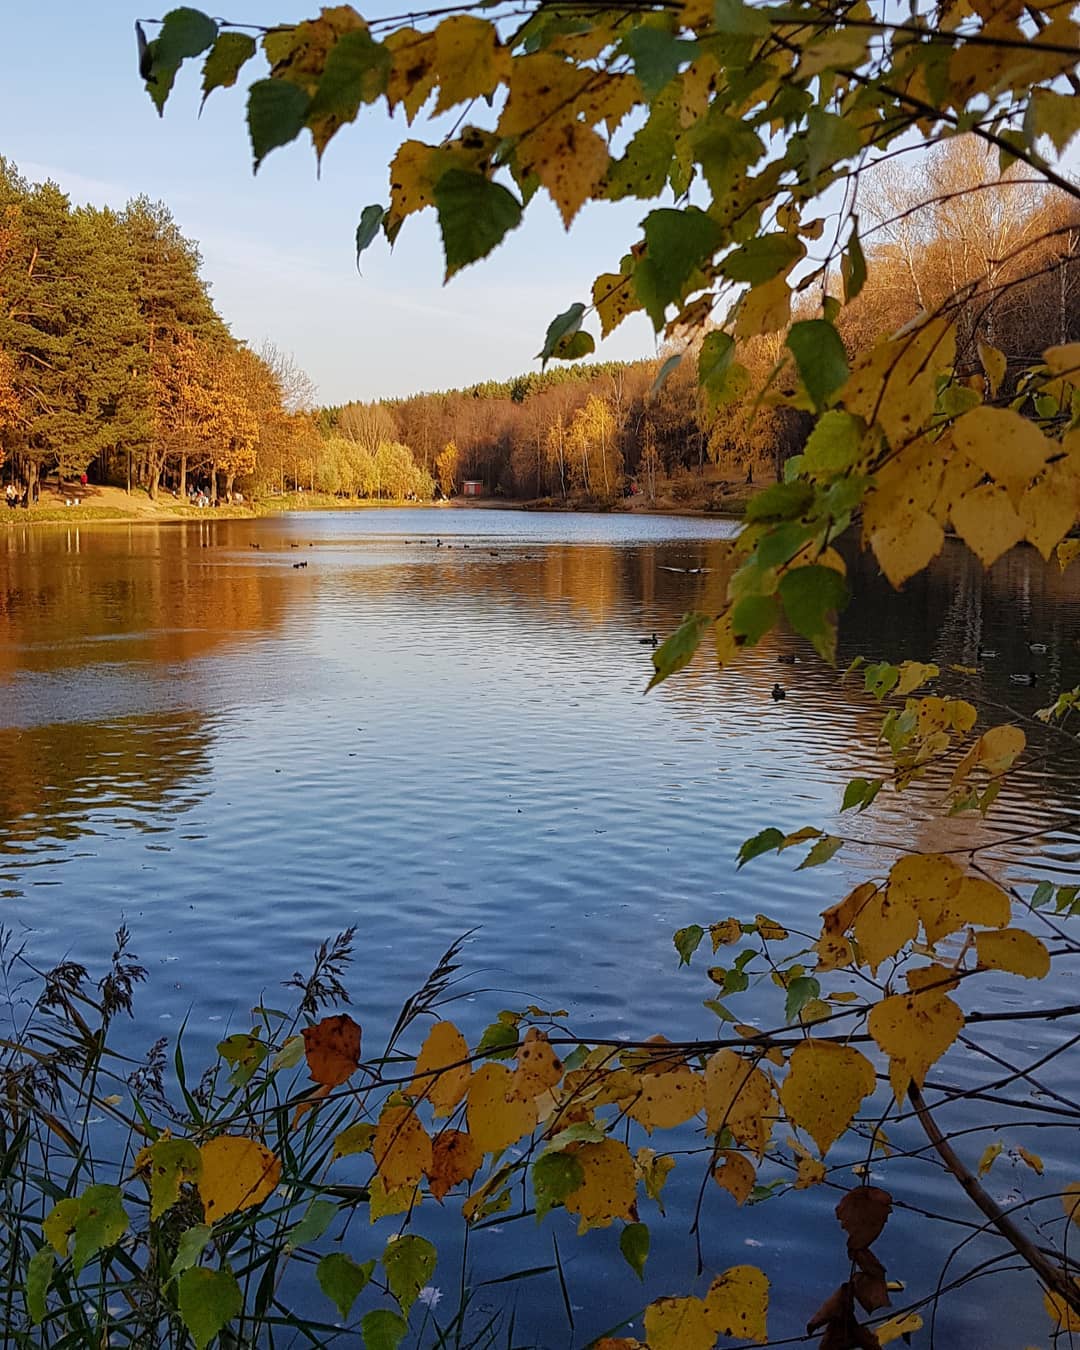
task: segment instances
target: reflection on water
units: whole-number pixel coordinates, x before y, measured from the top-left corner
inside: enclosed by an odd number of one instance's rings
[[[687,923],[761,911],[804,930],[860,877],[891,860],[884,847],[994,842],[984,860],[1003,877],[1027,882],[1048,854],[1063,877],[1076,872],[1073,760],[1061,754],[1014,774],[989,820],[940,821],[941,783],[932,779],[854,819],[836,815],[845,778],[880,772],[880,707],[787,634],[771,637],[721,680],[706,658],[645,699],[652,632],[668,633],[687,610],[719,608],[732,562],[731,527],[722,521],[441,510],[313,515],[255,522],[201,521],[190,526],[8,530],[0,546],[0,919],[31,931],[34,954],[100,962],[122,917],[152,973],[133,1040],[173,1028],[189,1010],[194,1060],[327,934],[358,925],[357,1014],[375,1040],[450,940],[479,926],[467,953],[477,991],[455,1013],[473,1034],[501,1007],[554,1002],[596,1034],[707,1036],[715,1026],[698,966],[677,973],[670,933]],[[1013,552],[986,575],[952,547],[898,598],[854,557],[856,602],[844,621],[840,657],[937,660],[943,690],[1028,713],[1080,679],[1077,581],[1026,550]],[[819,1244],[835,1197],[823,1190],[741,1212],[736,1227],[717,1195],[704,1250],[710,1269],[754,1259],[789,1289],[805,1277],[807,1305],[776,1309],[771,1332],[794,1335],[844,1269]],[[583,1333],[594,1334],[622,1311],[694,1281],[685,1229],[657,1225],[645,1294],[619,1262],[610,1232],[568,1245],[571,1285],[590,1306]],[[821,825],[852,839],[827,869],[796,873],[788,855],[733,868],[739,842],[765,825]],[[1039,1306],[1029,1292],[1015,1297],[1015,1323],[981,1326],[976,1295],[943,1314],[948,1344],[1010,1347]],[[901,1212],[883,1240],[890,1272],[914,1285],[940,1269],[942,1235],[921,1242]],[[535,1241],[477,1235],[474,1253],[487,1276],[550,1260],[548,1226]],[[926,1169],[911,1168],[905,1200],[937,1210],[957,1207],[947,1185]],[[530,1333],[550,1348],[569,1342],[556,1289],[549,1308],[529,1306]],[[1001,1001],[1057,1000],[1062,990],[1002,979]],[[1049,1167],[1069,1161],[1069,1137],[1046,1130],[1038,1145]],[[690,1163],[669,1184],[673,1205],[691,1201],[701,1173]],[[1001,1033],[1001,1054],[1031,1054],[1028,1030]],[[998,651],[976,678],[946,669],[976,663],[978,645]],[[980,1121],[972,1106],[956,1105],[948,1124]],[[1008,674],[1035,669],[1038,687],[1016,687]],[[948,1072],[956,1082],[980,1070],[963,1061]],[[777,678],[789,691],[782,704],[768,697]]]

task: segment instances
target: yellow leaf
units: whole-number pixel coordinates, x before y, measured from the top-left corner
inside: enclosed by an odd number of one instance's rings
[[[436,62],[440,91],[434,113],[441,113],[461,102],[491,95],[499,85],[509,79],[511,64],[510,51],[500,43],[493,23],[466,14],[460,14],[444,19],[434,32]]]
[[[931,937],[941,906],[959,891],[963,875],[958,865],[947,855],[933,854],[914,854],[899,859],[890,870],[889,893],[895,904],[912,904],[921,918],[930,944],[937,939]]]
[[[911,1081],[921,1088],[929,1069],[953,1043],[964,1025],[964,1014],[954,1001],[940,991],[889,996],[871,1009],[867,1027],[880,1048],[890,1058],[890,1079],[897,1102],[901,1102]]]
[[[532,1026],[527,1032],[518,1051],[517,1066],[507,1096],[509,1101],[530,1101],[554,1088],[562,1078],[562,1063],[551,1048],[547,1034]]]
[[[718,617],[714,624],[714,642],[717,664],[721,669],[733,663],[738,657],[742,649],[735,639],[730,608]]]
[[[980,341],[977,346],[981,363],[989,382],[991,393],[995,398],[1006,374],[1007,362],[1005,355],[999,350]]]
[[[416,1184],[404,1184],[396,1187],[388,1188],[382,1176],[376,1173],[369,1185],[369,1222],[374,1223],[380,1218],[407,1212],[416,1208],[420,1202],[422,1193]]]
[[[854,960],[854,954],[850,943],[847,938],[838,934],[824,933],[813,946],[818,958],[816,970],[821,973],[851,965]]]
[[[1004,488],[993,483],[982,483],[969,491],[952,504],[951,519],[955,530],[985,566],[989,566],[1024,537],[1025,525]]]
[[[450,1189],[461,1182],[471,1180],[483,1162],[483,1154],[471,1136],[465,1132],[454,1130],[445,1130],[433,1140],[432,1161],[427,1171],[430,1193],[441,1202]]]
[[[663,1207],[660,1196],[668,1176],[675,1166],[675,1159],[669,1155],[657,1155],[652,1148],[640,1147],[635,1158],[635,1177],[644,1183],[647,1196],[656,1202],[663,1214]]]
[[[597,277],[593,284],[592,297],[601,325],[601,336],[606,337],[630,314],[641,308],[641,303],[637,298],[631,275],[607,273]]]
[[[1015,1151],[1022,1161],[1038,1175],[1043,1175],[1044,1171],[1044,1164],[1042,1158],[1038,1155],[1019,1145]]]
[[[871,511],[864,515],[864,536],[890,583],[897,588],[928,565],[941,550],[945,536],[941,525],[925,510],[909,509],[898,513],[890,513],[878,521]]]
[[[467,1117],[469,1132],[483,1153],[496,1153],[513,1144],[532,1131],[537,1122],[537,1109],[533,1100],[509,1100],[509,1094],[513,1084],[513,1076],[504,1066],[490,1063],[484,1065],[473,1075],[468,1094]]]
[[[1080,377],[1080,342],[1047,348],[1043,354],[1043,359],[1052,374],[1056,376]],[[1063,102],[1074,103],[1074,97],[1070,96]]]
[[[714,1280],[705,1298],[706,1319],[714,1334],[764,1344],[767,1339],[766,1325],[769,1289],[769,1282],[763,1272],[753,1266],[742,1265],[729,1268]]]
[[[1008,769],[1026,747],[1026,737],[1020,729],[1012,725],[1004,724],[990,729],[979,738],[956,767],[951,785],[956,786],[965,780],[974,768],[981,767],[992,776],[997,776]]]
[[[981,1176],[986,1175],[991,1169],[994,1163],[1003,1150],[1003,1143],[997,1142],[987,1146],[980,1158],[978,1166],[978,1174]]]
[[[706,1306],[702,1300],[692,1297],[669,1297],[656,1300],[646,1308],[644,1318],[647,1343],[650,1350],[713,1350],[717,1336],[706,1317]]]
[[[901,890],[890,886],[887,890],[879,891],[864,905],[855,921],[853,934],[861,958],[869,965],[874,976],[882,962],[894,956],[918,935],[919,915],[911,898]]]
[[[1061,1296],[1047,1291],[1044,1295],[1044,1305],[1055,1326],[1057,1332],[1075,1333],[1080,1331],[1080,1313],[1076,1312]],[[1073,1280],[1079,1291],[1080,1289],[1080,1280]]]
[[[754,287],[744,295],[737,314],[735,332],[736,338],[742,340],[779,331],[788,325],[791,315],[791,291],[785,278],[780,275]]]
[[[709,931],[712,942],[712,949],[714,953],[723,945],[731,945],[741,940],[742,932],[740,921],[732,916],[722,921],[711,925]]]
[[[596,132],[573,119],[565,119],[545,121],[533,132],[521,138],[517,152],[518,163],[522,173],[535,175],[547,190],[559,209],[564,225],[568,230],[581,206],[592,197],[604,179],[610,159],[606,143]]]
[[[823,1163],[816,1159],[808,1156],[799,1159],[797,1166],[795,1189],[807,1189],[825,1182],[826,1169]]]
[[[423,33],[409,26],[391,31],[383,43],[392,55],[386,95],[391,111],[399,104],[405,108],[407,123],[411,124],[437,84],[435,34]]]
[[[1063,463],[1050,465],[1035,484],[1024,493],[1018,505],[1018,513],[1025,526],[1025,537],[1048,561],[1054,550],[1074,525],[1080,508],[1080,481],[1069,465]]]
[[[981,967],[1003,970],[1023,977],[1041,979],[1049,973],[1051,965],[1050,954],[1044,943],[1026,930],[1009,928],[999,931],[981,932],[974,935],[978,962]]]
[[[200,1149],[202,1166],[198,1186],[207,1223],[211,1223],[239,1211],[258,1205],[272,1193],[279,1181],[281,1170],[280,1160],[259,1142],[245,1137],[219,1136],[203,1143]]]
[[[879,1346],[883,1347],[902,1337],[906,1337],[922,1328],[923,1320],[918,1313],[907,1313],[891,1318],[875,1327],[874,1332],[877,1338]]]
[[[388,1192],[403,1186],[415,1186],[430,1168],[432,1160],[432,1142],[412,1107],[407,1105],[387,1105],[382,1110],[371,1149],[376,1169]]]
[[[755,915],[755,921],[758,934],[766,941],[784,941],[789,936],[788,932],[782,925],[762,914]]]
[[[905,979],[911,992],[920,992],[933,988],[940,992],[952,990],[957,987],[958,981],[953,970],[934,962],[928,966],[909,968],[905,973]]]
[[[649,1074],[642,1077],[640,1095],[631,1107],[629,1114],[650,1132],[654,1129],[670,1129],[688,1121],[704,1107],[704,1086],[702,1076],[684,1065],[660,1074]]]
[[[464,1036],[451,1021],[439,1021],[431,1027],[417,1060],[413,1080],[408,1090],[409,1095],[431,1101],[435,1118],[448,1116],[467,1093],[472,1071],[468,1063],[469,1051]]]
[[[712,1173],[713,1178],[717,1185],[731,1194],[739,1205],[743,1204],[750,1194],[756,1179],[756,1171],[750,1160],[743,1155],[732,1150],[721,1150],[717,1157],[717,1162]]]
[[[1062,541],[1057,548],[1057,557],[1060,569],[1062,573],[1080,553],[1080,539]]]
[[[579,1234],[593,1227],[607,1227],[615,1219],[632,1219],[636,1195],[636,1179],[634,1161],[625,1145],[618,1140],[607,1139],[573,1147],[572,1152],[585,1174],[582,1184],[565,1198],[565,1209],[580,1216]]]
[[[368,1151],[371,1147],[376,1133],[376,1126],[369,1122],[357,1122],[340,1132],[335,1139],[332,1158],[335,1159]]]
[[[823,934],[840,935],[848,932],[863,908],[877,893],[878,888],[871,882],[863,882],[856,886],[852,892],[842,901],[822,912]]]
[[[941,929],[939,935],[954,932],[965,926],[977,926],[989,928],[1005,928],[1011,919],[1011,902],[1007,894],[992,882],[979,878],[964,876],[954,894],[944,902],[938,925],[948,925]],[[937,941],[936,937],[931,939],[928,932],[928,940]]]
[[[1080,1182],[1070,1182],[1063,1189],[1063,1207],[1067,1220],[1080,1227]]]
[[[513,59],[509,80],[509,96],[498,123],[499,136],[520,136],[532,131],[548,120],[559,117],[568,118],[577,98],[596,73],[588,69],[582,69],[548,52],[538,52]]]
[[[754,1151],[759,1158],[764,1154],[772,1129],[775,1104],[772,1087],[763,1072],[733,1050],[721,1049],[708,1060],[705,1073],[705,1105],[708,1131],[715,1134],[726,1125],[736,1140]]]
[[[790,1122],[810,1134],[823,1157],[831,1146],[848,1128],[858,1111],[864,1098],[875,1090],[875,1074],[871,1062],[855,1048],[811,1037],[800,1042],[790,1056],[788,1075],[781,1088],[780,1099]]]
[[[912,692],[926,682],[935,678],[940,674],[940,668],[935,664],[908,660],[901,663],[899,670],[900,674],[898,682],[892,693],[897,697],[902,697]]]

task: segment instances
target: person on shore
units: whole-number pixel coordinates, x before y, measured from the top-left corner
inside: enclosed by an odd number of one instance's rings
[[[18,501],[18,493],[13,483],[9,483],[5,490],[5,497],[8,508],[16,508]]]

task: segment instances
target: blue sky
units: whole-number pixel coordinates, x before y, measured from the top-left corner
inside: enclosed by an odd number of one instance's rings
[[[33,180],[51,176],[78,202],[119,205],[141,191],[166,202],[185,232],[199,241],[216,304],[237,335],[258,346],[266,337],[295,357],[316,382],[325,403],[444,388],[531,369],[549,319],[576,300],[587,300],[591,281],[599,271],[614,270],[634,234],[641,205],[587,206],[568,237],[545,193],[535,198],[522,225],[491,258],[442,285],[443,260],[433,211],[409,218],[392,255],[380,239],[364,256],[364,276],[358,276],[350,246],[359,212],[367,203],[386,200],[388,159],[408,133],[432,140],[419,121],[409,133],[400,114],[391,122],[383,104],[340,133],[324,157],[320,178],[307,140],[274,152],[253,178],[244,117],[244,88],[215,92],[199,119],[198,69],[189,62],[160,121],[137,75],[133,20],[157,17],[172,4],[147,8],[144,0],[36,0],[5,12],[6,76],[0,87],[0,151]],[[231,0],[225,13],[231,22],[267,22],[308,16],[318,5],[296,0]],[[597,348],[599,358],[629,359],[654,353],[651,325],[639,313]],[[370,17],[395,11],[391,0],[363,10]]]

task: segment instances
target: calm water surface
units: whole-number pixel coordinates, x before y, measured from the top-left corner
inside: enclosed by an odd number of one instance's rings
[[[448,943],[468,929],[469,998],[452,1013],[473,1037],[501,1007],[561,1006],[585,1034],[706,1036],[715,1032],[703,959],[678,972],[671,931],[687,923],[761,912],[803,930],[856,879],[892,860],[885,846],[937,847],[1000,840],[984,859],[1012,882],[1077,878],[1073,762],[1060,759],[1016,773],[988,822],[939,818],[940,783],[879,800],[867,817],[836,819],[845,778],[878,770],[880,708],[789,636],[773,636],[722,681],[706,659],[646,698],[651,633],[668,633],[686,610],[721,604],[733,528],[723,521],[444,510],[314,514],[254,522],[0,530],[0,917],[43,963],[68,955],[93,966],[107,959],[116,926],[126,921],[150,974],[129,1039],[138,1048],[189,1019],[191,1058],[204,1058],[266,990],[269,1003],[322,938],[356,925],[355,1009],[373,1046]],[[998,651],[973,693],[1029,712],[1080,680],[1080,572],[1046,568],[1032,551],[1014,551],[986,575],[952,548],[899,599],[856,559],[858,598],[842,629],[841,668],[851,656],[974,664],[978,642]],[[536,1236],[523,1225],[477,1233],[470,1256],[478,1279],[551,1259],[551,1231],[558,1231],[576,1309],[571,1331],[556,1283],[522,1300],[516,1343],[552,1347],[581,1344],[657,1294],[697,1289],[686,1220],[657,1226],[644,1292],[620,1261],[614,1229],[575,1243],[550,1219]],[[762,1265],[785,1294],[769,1329],[792,1337],[847,1270],[831,1211],[838,1194],[823,1188],[734,1213],[729,1197],[709,1194],[703,1243],[707,1273],[746,1259]],[[1010,1347],[1045,1338],[1040,1300],[1027,1283],[998,1282],[989,1303],[978,1282],[939,1316],[938,1344]],[[910,1291],[931,1286],[951,1245],[971,1231],[934,1224],[897,1212],[877,1249]],[[824,826],[853,839],[827,869],[798,873],[789,853],[734,870],[738,843],[767,824]],[[911,1206],[972,1218],[932,1166],[890,1167],[888,1185]],[[1026,1143],[1054,1167],[1076,1170],[1075,1131],[1017,1128],[1005,1143]],[[993,1039],[996,1054],[1029,1059],[1069,1032],[1020,1022]],[[1076,997],[1065,977],[1033,987],[1003,976],[997,996],[1006,1006]],[[989,1179],[998,1198],[1029,1196],[1052,1186],[1001,1162]],[[669,1182],[669,1210],[694,1197],[701,1169],[691,1161]],[[970,1054],[947,1060],[948,1082],[975,1082],[986,1064]],[[986,1125],[994,1107],[953,1106],[947,1125]],[[1007,674],[1036,664],[1039,688],[1016,688]],[[958,1260],[957,1274],[997,1249],[974,1243]],[[1032,841],[1013,838],[1050,821],[1055,827]],[[768,694],[777,677],[790,691],[782,704]],[[953,675],[951,689],[973,696],[972,682]],[[995,1136],[974,1134],[969,1161]],[[1048,643],[1049,655],[1032,658],[1029,639]],[[777,664],[783,651],[798,651],[799,666]]]

